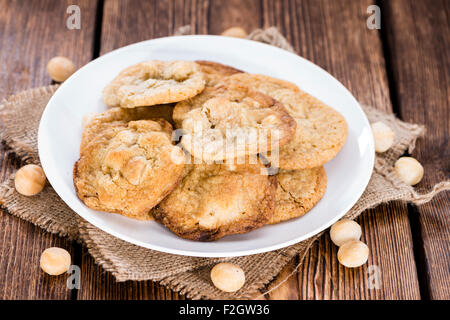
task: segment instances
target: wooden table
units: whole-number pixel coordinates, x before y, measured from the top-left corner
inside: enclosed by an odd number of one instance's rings
[[[247,30],[276,26],[293,45],[298,54],[321,66],[344,84],[359,101],[396,114],[404,120],[427,125],[427,136],[419,142],[413,154],[425,167],[425,176],[418,189],[427,189],[438,181],[449,178],[449,114],[450,36],[449,17],[450,0],[401,0],[389,1],[359,0],[287,0],[281,1],[259,0],[161,0],[157,1],[125,0],[0,0],[0,98],[30,88],[50,84],[51,80],[45,70],[46,62],[55,55],[68,56],[80,67],[100,55],[133,42],[171,35],[179,26],[190,25],[198,34],[218,34],[228,27],[241,26]],[[450,262],[449,193],[443,193],[426,205],[417,207],[395,202],[366,211],[358,220],[363,230],[362,240],[368,244],[371,254],[367,265],[356,269],[346,269],[338,264],[335,247],[326,235],[311,250],[299,271],[280,287],[267,295],[266,299],[450,299]],[[85,248],[78,244],[48,233],[1,210],[0,215],[0,299],[185,299],[152,281],[116,283],[113,277],[95,264]],[[67,290],[65,277],[49,277],[39,271],[40,253],[49,246],[59,246],[69,250],[82,271],[80,290]],[[366,27],[367,7],[374,3],[381,7],[381,30],[371,30]],[[77,4],[81,10],[81,30],[66,29],[67,6]],[[0,158],[1,178],[5,177],[11,164],[20,165],[12,152],[3,147]],[[369,290],[367,269],[368,265],[378,265],[380,272],[381,288]],[[279,276],[277,282],[292,271],[297,261],[292,261]]]

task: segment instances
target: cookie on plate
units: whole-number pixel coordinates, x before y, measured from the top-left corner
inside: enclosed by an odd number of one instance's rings
[[[177,103],[173,110],[172,117],[175,124],[177,128],[182,128],[182,123],[185,119],[189,117],[188,114],[193,109],[199,108],[207,101],[217,96],[224,94],[227,88],[223,86],[206,86],[204,90],[201,93],[194,97]]]
[[[234,84],[240,84],[251,85],[254,89],[262,92],[281,102],[289,113],[295,120],[297,124],[297,131],[293,139],[288,143],[279,149],[278,159],[274,160],[273,155],[268,155],[280,168],[290,170],[319,167],[334,158],[343,146],[346,140],[348,130],[346,120],[341,114],[314,97],[300,90],[296,85],[283,80],[261,75],[246,74],[242,73],[225,78],[223,81],[225,85]]]
[[[83,130],[80,148],[80,152],[84,149],[87,144],[95,138],[95,136],[110,127],[114,127],[118,125],[125,125],[127,122],[139,120],[146,120],[156,118],[163,118],[168,121],[170,121],[173,107],[170,105],[157,105],[159,106],[147,107],[141,107],[129,109],[119,108],[112,108],[105,111],[106,112],[88,114],[84,119]],[[164,125],[162,129],[166,130],[169,135],[172,131],[171,126]]]
[[[231,234],[245,233],[262,226],[270,220],[273,213],[276,188],[276,177],[267,175],[267,169],[259,163],[252,164],[248,161],[242,164],[194,164],[186,165],[186,172],[179,186],[151,211],[156,220],[162,223],[178,236],[188,239],[200,241],[212,241]]]
[[[314,207],[323,196],[326,190],[327,180],[325,169],[322,165],[321,167],[301,170],[280,170],[277,175],[277,188],[275,202],[275,209],[274,214],[268,223],[273,224],[298,217],[302,216]]]
[[[184,153],[182,149],[173,145],[171,139],[171,127],[169,123],[162,119],[125,122],[121,121],[110,125],[97,134],[92,141],[85,146],[80,155],[80,159],[75,163],[73,172],[74,184],[78,196],[90,209],[117,213],[137,219],[151,219],[150,210],[175,188],[181,179],[184,165]]]
[[[295,133],[296,123],[281,104],[269,96],[253,90],[246,86],[232,84],[225,87],[215,87],[189,100],[178,103],[174,111],[174,120],[179,123],[182,119],[181,127],[184,132],[180,143],[196,158],[208,161],[217,161],[242,157],[249,155],[268,151],[288,143]]]
[[[206,86],[214,86],[221,81],[224,77],[233,75],[234,74],[240,73],[244,72],[227,65],[221,64],[216,62],[199,60],[200,61],[196,61],[204,75],[206,82]]]
[[[143,62],[129,67],[120,72],[103,90],[103,95],[105,103],[109,106],[119,106],[123,108],[132,108],[140,106],[150,106],[175,102],[187,99],[194,96],[203,90],[205,85],[205,81],[199,65],[191,61],[161,61],[154,60]]]

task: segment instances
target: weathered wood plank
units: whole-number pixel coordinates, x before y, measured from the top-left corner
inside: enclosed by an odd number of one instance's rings
[[[387,78],[379,31],[366,29],[366,9],[372,2],[367,0],[357,1],[296,1],[292,0],[280,1],[263,0],[263,18],[265,27],[276,25],[292,44],[299,54],[327,70],[345,85],[361,103],[368,104],[387,111],[392,111]],[[383,206],[363,214],[359,221],[363,229],[363,239],[368,245],[371,251],[369,262],[366,266],[352,270],[344,268],[337,263],[336,248],[327,237],[320,240],[309,253],[298,275],[299,287],[299,295],[301,299],[419,299],[420,295],[412,245],[411,233],[406,205],[396,203],[388,206]],[[367,267],[372,264],[378,265],[381,277],[381,288],[377,290],[367,288]]]
[[[53,1],[49,0],[17,1],[0,0],[0,76],[0,98],[2,99],[13,93],[33,87],[50,84],[50,79],[45,70],[46,64],[50,58],[56,55],[63,55],[72,59],[78,67],[91,60],[93,39],[96,1],[85,0],[79,1]],[[0,212],[0,299],[70,299],[71,291],[67,289],[65,276],[51,277],[40,271],[39,262],[41,252],[47,247],[56,246],[66,248],[74,256],[75,245],[69,241],[42,231],[41,229],[8,214],[4,209]],[[82,18],[82,30],[67,30],[66,25],[66,8],[73,3],[80,6]],[[1,179],[5,178],[11,165],[20,166],[13,156],[2,147],[0,151],[0,171]]]
[[[154,38],[172,35],[177,28],[184,25],[190,25],[196,33],[207,33],[207,26],[208,2],[203,0],[194,0],[182,1],[178,0],[158,1],[149,1],[127,0],[122,1],[110,0],[104,2],[103,22],[100,53],[103,54],[123,46],[133,43]]]
[[[427,129],[426,136],[419,141],[413,155],[423,164],[425,171],[424,179],[417,187],[421,189],[430,189],[435,183],[450,178],[449,120],[450,108],[449,98],[450,94],[449,80],[450,68],[450,24],[449,19],[450,3],[444,0],[430,1],[407,1],[401,0],[383,2],[382,15],[386,20],[383,26],[388,41],[389,57],[391,62],[394,86],[397,94],[396,98],[401,118],[408,121],[426,124]],[[419,207],[411,212],[412,223],[416,223],[417,235],[417,252],[420,259],[423,284],[428,286],[423,291],[432,299],[450,299],[450,198],[449,193],[443,193],[427,204]]]
[[[250,32],[257,28],[261,28],[261,21],[262,17],[261,12],[261,2],[258,0],[250,0],[246,1],[234,0],[224,1],[217,0],[213,1],[210,1],[209,30],[209,34],[219,35],[225,30],[231,27],[241,27],[248,32]]]

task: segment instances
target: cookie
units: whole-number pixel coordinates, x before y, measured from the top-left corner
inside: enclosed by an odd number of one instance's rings
[[[159,104],[164,104],[181,101],[194,96],[203,90],[205,85],[205,81],[199,66],[195,62],[187,61],[161,61],[154,60],[143,62],[129,67],[120,72],[103,90],[103,95],[105,103],[109,106],[119,106],[123,108],[132,108],[140,106],[151,106]]]
[[[267,176],[267,169],[259,163],[253,164],[247,163],[231,165],[225,164],[196,164],[186,165],[187,169],[184,177],[178,187],[163,200],[152,212],[156,220],[162,223],[178,236],[188,239],[200,241],[212,241],[231,234],[245,233],[260,227],[267,223],[273,215],[276,186],[276,176]]]
[[[233,77],[227,77],[226,83],[230,83],[234,82],[252,87],[261,92],[268,94],[275,91],[282,91],[287,89],[296,92],[301,92],[298,86],[288,81],[260,74],[241,73]]]
[[[194,97],[177,103],[173,110],[172,117],[176,127],[181,129],[182,123],[185,119],[189,117],[188,114],[193,109],[199,108],[207,101],[219,95],[223,95],[226,90],[226,86],[216,86],[212,87],[207,85],[201,93]]]
[[[171,141],[171,127],[169,123],[161,118],[154,120],[143,120],[126,122],[120,121],[110,124],[95,136],[92,141],[85,146],[80,155],[80,159],[75,163],[73,172],[74,184],[78,196],[90,209],[117,213],[137,219],[151,219],[150,210],[175,188],[181,179],[184,165],[184,153],[181,148],[174,146]]]
[[[232,74],[242,73],[243,71],[234,68],[226,65],[210,61],[204,61],[200,60],[195,62],[200,66],[200,68],[203,73],[207,86],[214,86],[221,81],[224,77],[234,75]]]
[[[301,170],[280,170],[277,175],[277,188],[275,200],[275,209],[274,214],[268,223],[273,224],[298,217],[302,216],[316,205],[323,196],[326,190],[327,180],[325,169],[322,165],[321,167]]]
[[[283,80],[272,78],[267,76],[247,74],[242,73],[225,78],[223,81],[225,85],[234,84],[241,84],[250,85],[255,89],[269,95],[283,104],[288,112],[295,120],[297,124],[297,132],[291,141],[280,148],[278,155],[278,160],[274,158],[274,155],[269,154],[268,157],[282,169],[292,170],[319,167],[334,158],[343,146],[346,140],[348,130],[346,120],[341,114],[314,97],[300,90],[296,85]]]
[[[245,86],[233,84],[225,87],[216,87],[189,100],[177,104],[174,111],[174,120],[179,123],[182,119],[181,127],[183,132],[181,143],[186,150],[196,158],[208,161],[220,161],[268,151],[288,143],[295,132],[296,126],[295,122],[286,111],[282,104],[267,95],[253,90]]]
[[[80,149],[80,151],[84,149],[87,144],[94,139],[97,134],[109,127],[117,126],[117,124],[124,124],[130,121],[143,120],[163,117],[166,121],[171,121],[171,117],[173,106],[171,105],[158,105],[151,107],[141,107],[129,109],[119,108],[111,108],[104,112],[89,114],[84,123]],[[163,129],[166,129],[168,133],[172,132],[171,126],[163,126]]]

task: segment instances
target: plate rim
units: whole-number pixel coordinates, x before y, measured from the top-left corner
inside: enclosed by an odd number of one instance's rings
[[[347,213],[360,198],[363,193],[366,189],[373,172],[375,158],[375,154],[373,136],[371,130],[368,130],[371,139],[369,139],[369,169],[365,174],[364,179],[361,184],[362,188],[352,198],[345,207],[335,217],[319,227],[303,235],[288,241],[284,241],[268,246],[256,249],[235,250],[231,252],[224,253],[212,251],[192,251],[168,248],[134,239],[125,234],[113,230],[107,226],[100,226],[92,219],[77,211],[72,203],[67,203],[64,199],[59,190],[53,186],[59,184],[55,173],[51,170],[47,170],[50,155],[46,155],[44,151],[48,148],[48,144],[44,139],[42,134],[45,123],[43,120],[47,115],[49,109],[48,107],[64,90],[64,88],[71,84],[69,80],[75,78],[84,69],[97,62],[97,60],[113,54],[118,54],[122,51],[148,43],[154,43],[164,41],[175,41],[180,38],[203,39],[211,38],[234,42],[241,42],[250,43],[255,46],[259,46],[273,50],[282,52],[313,66],[324,72],[329,76],[334,79],[335,83],[348,94],[358,108],[358,111],[364,120],[364,126],[370,127],[370,123],[360,104],[353,95],[342,83],[326,70],[301,56],[283,49],[267,44],[251,40],[212,35],[186,35],[184,36],[174,36],[164,37],[146,40],[127,45],[111,51],[90,61],[79,69],[64,82],[60,86],[55,92],[49,100],[43,112],[39,123],[38,136],[38,152],[42,167],[46,175],[49,182],[62,201],[78,215],[96,227],[114,237],[145,248],[171,254],[186,256],[210,258],[215,257],[235,257],[263,253],[287,247],[310,238],[325,230]]]

